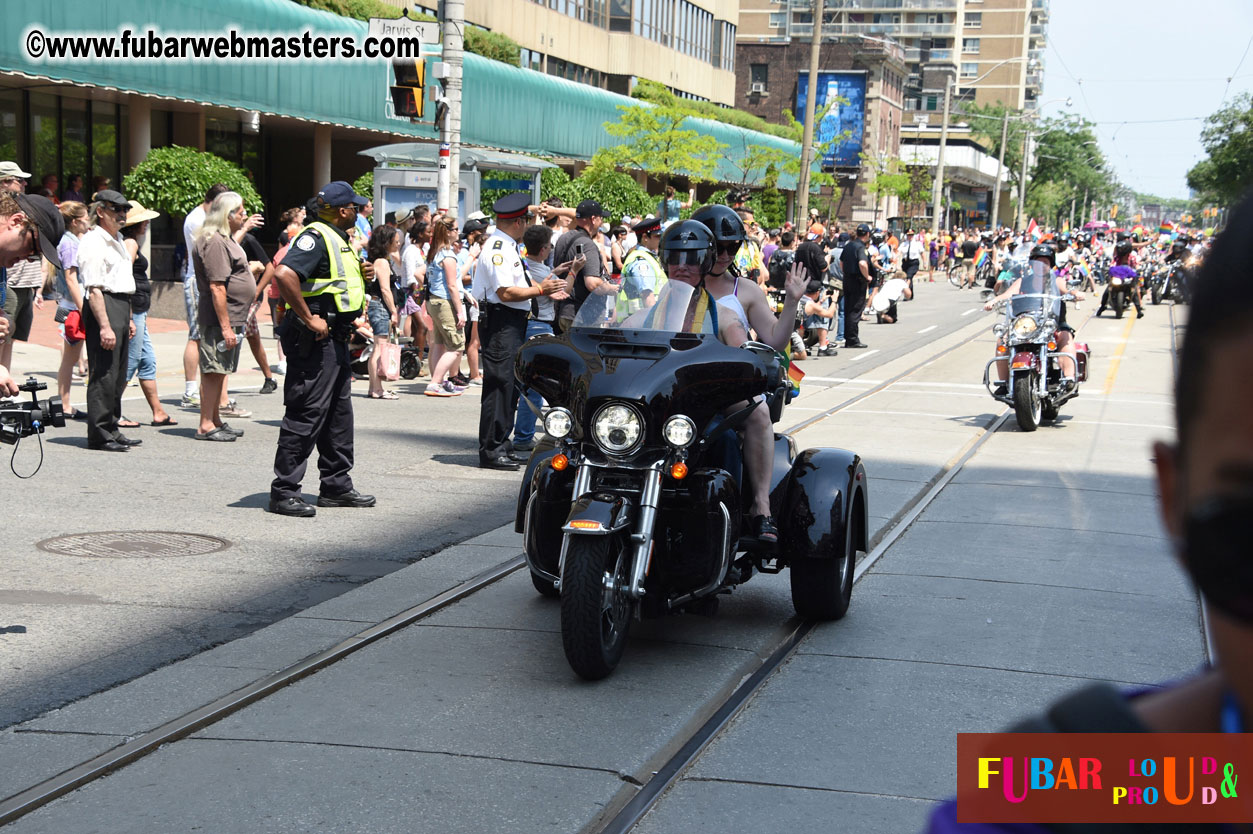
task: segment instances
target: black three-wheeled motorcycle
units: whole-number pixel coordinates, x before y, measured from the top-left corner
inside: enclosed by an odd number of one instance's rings
[[[768,346],[750,341],[741,348],[727,347],[712,333],[677,332],[646,309],[619,325],[576,323],[564,336],[540,336],[526,342],[514,366],[521,385],[538,391],[550,406],[544,417],[545,440],[534,451],[524,474],[516,516],[534,586],[542,595],[560,598],[563,647],[570,665],[582,678],[600,679],[611,673],[621,658],[632,619],[685,611],[712,613],[717,597],[759,573],[775,574],[789,568],[793,606],[803,618],[830,620],[843,617],[849,605],[857,551],[867,549],[867,476],[858,455],[842,449],[816,448],[797,453],[793,439],[776,434],[770,503],[780,531],[777,547],[742,536],[748,493],[740,432],[752,409],[766,408],[777,423],[790,388],[778,355]],[[667,289],[682,290],[673,280]]]

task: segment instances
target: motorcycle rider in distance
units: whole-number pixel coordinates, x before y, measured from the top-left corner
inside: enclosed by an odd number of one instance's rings
[[[1115,245],[1112,266],[1125,266],[1135,270],[1138,263],[1132,242],[1120,233],[1120,241]],[[1140,282],[1138,278],[1132,286],[1132,299],[1137,311],[1137,318],[1143,318],[1144,314],[1141,298]],[[1108,285],[1102,296],[1100,304],[1095,315],[1100,316],[1108,306],[1110,291]]]
[[[1062,298],[1069,293],[1065,279],[1054,274],[1053,270],[1056,262],[1055,250],[1050,243],[1040,243],[1031,250],[1028,268],[1022,275],[1014,280],[1006,291],[988,300],[984,310],[992,310],[998,303],[1009,301],[1015,294],[1043,294],[1051,291]],[[1066,321],[1066,301],[1060,301],[1057,318],[1056,337],[1058,348],[1064,355],[1060,361],[1063,385],[1074,386],[1076,377],[1076,353],[1073,340],[1074,329]],[[996,362],[996,366],[1001,382],[995,390],[996,396],[1005,396],[1008,392],[1008,358]],[[1076,301],[1083,301],[1083,293],[1073,292]],[[998,348],[1004,344],[1004,337],[998,337]]]
[[[765,293],[756,282],[744,278],[731,267],[747,236],[743,222],[735,211],[724,205],[706,205],[693,214],[691,220],[710,232],[717,252],[704,278],[705,286],[718,305],[720,318],[737,319],[746,333],[751,330],[757,340],[780,352],[788,345],[795,324],[797,307],[811,277],[800,252],[784,283],[785,300],[778,317],[772,311]],[[769,488],[773,469],[774,433],[768,410],[759,406],[750,415],[745,427],[745,464],[753,492],[750,512],[753,537],[765,545],[777,544],[778,532],[770,510]],[[726,344],[737,347],[745,340],[735,342],[722,338]],[[738,410],[747,403],[741,403],[731,408]],[[821,280],[821,274],[812,277]]]

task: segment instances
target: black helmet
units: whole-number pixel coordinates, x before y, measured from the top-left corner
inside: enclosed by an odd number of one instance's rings
[[[1123,231],[1116,232],[1116,241],[1120,242],[1128,240],[1129,236],[1127,232]]]
[[[871,242],[877,246],[882,244],[885,240],[883,232],[876,229],[871,233]]]
[[[1049,243],[1039,243],[1032,248],[1029,255],[1030,259],[1047,259],[1052,266],[1056,267],[1056,255],[1054,247]]]
[[[711,204],[702,207],[692,214],[690,219],[704,225],[709,231],[717,242],[744,242],[747,238],[746,231],[743,223],[736,211],[724,205],[716,204]]]
[[[1131,241],[1123,239],[1118,242],[1115,247],[1115,253],[1119,256],[1130,254],[1133,248]]]
[[[716,244],[714,235],[705,224],[694,219],[690,219],[671,224],[664,233],[659,248],[659,252],[667,266],[678,260],[678,252],[700,252],[700,268],[705,274],[712,268],[716,253]]]

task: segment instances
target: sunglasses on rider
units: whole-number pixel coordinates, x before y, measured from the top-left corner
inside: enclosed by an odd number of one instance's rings
[[[1185,539],[1184,560],[1198,587],[1210,603],[1226,614],[1247,624],[1253,624],[1253,561],[1248,544],[1253,531],[1253,492],[1240,495],[1219,497],[1204,502],[1190,512],[1185,521]]]
[[[717,242],[717,253],[720,255],[734,255],[738,252],[742,245],[742,243],[738,241]]]
[[[704,262],[706,254],[706,250],[669,250],[666,254],[666,261],[668,265],[675,266],[691,265],[694,266],[702,266]]]

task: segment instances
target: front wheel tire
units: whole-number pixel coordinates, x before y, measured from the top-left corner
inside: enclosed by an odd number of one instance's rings
[[[1042,403],[1035,390],[1035,381],[1032,374],[1023,374],[1014,381],[1013,396],[1017,421],[1021,430],[1025,432],[1032,432],[1036,430],[1040,423],[1042,415]]]
[[[562,642],[566,657],[572,669],[581,677],[588,680],[600,680],[612,673],[623,655],[635,604],[626,591],[630,581],[630,561],[625,535],[618,534],[606,536],[572,536],[569,543],[560,593]]]

